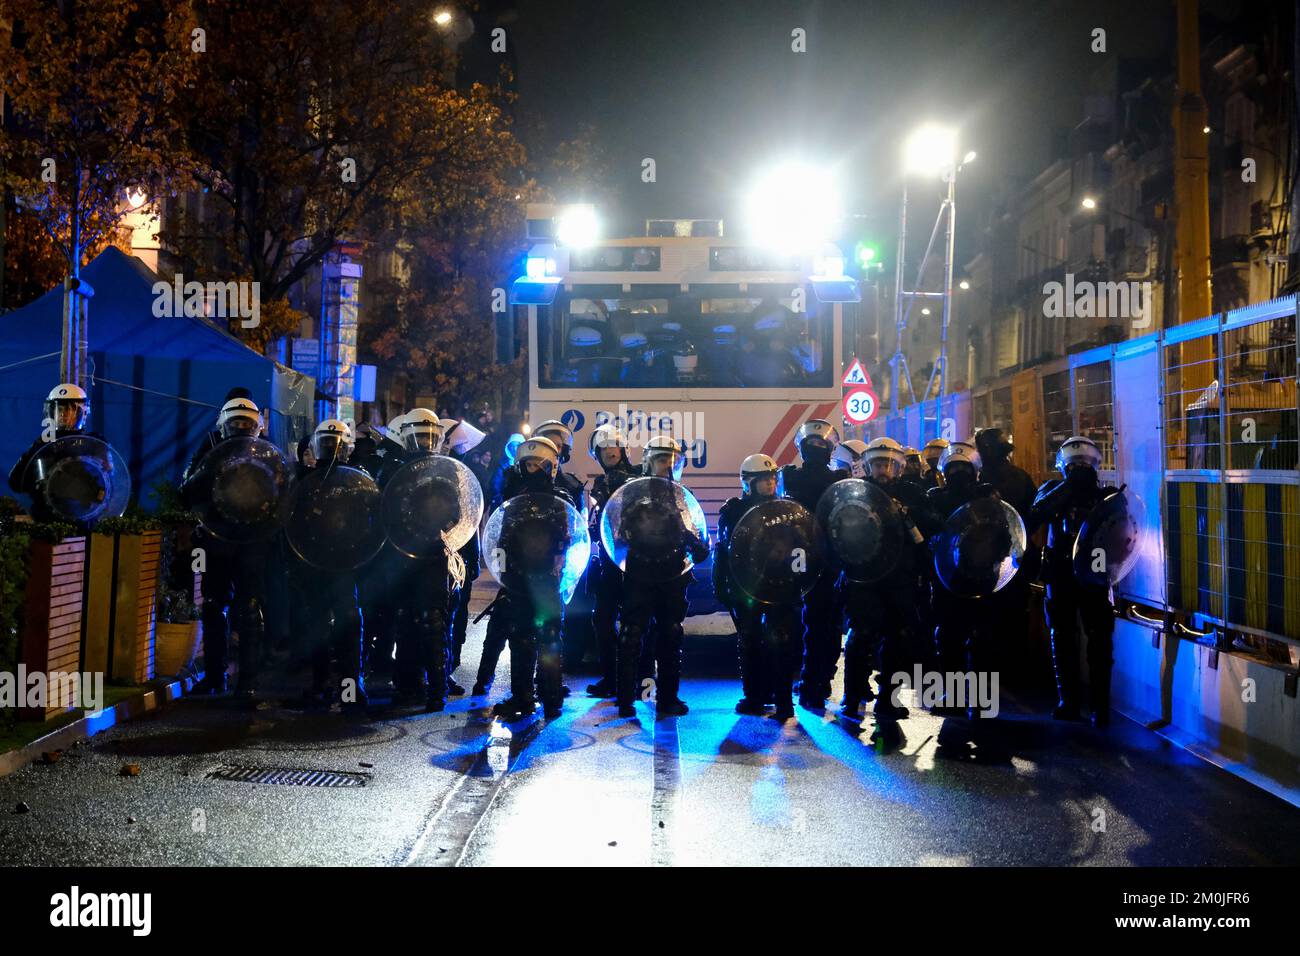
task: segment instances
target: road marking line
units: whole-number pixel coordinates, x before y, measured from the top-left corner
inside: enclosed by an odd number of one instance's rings
[[[510,772],[517,764],[519,757],[536,739],[547,722],[537,718],[518,735],[510,734],[507,728],[495,721],[488,728],[490,738],[439,806],[431,815],[404,862],[403,866],[460,866],[476,831],[510,778]]]

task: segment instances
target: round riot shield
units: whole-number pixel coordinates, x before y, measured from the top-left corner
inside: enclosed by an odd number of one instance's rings
[[[221,441],[201,459],[198,468],[187,484],[193,490],[186,495],[193,500],[202,525],[218,538],[233,542],[253,541],[270,536],[282,527],[287,516],[293,473],[289,460],[277,446],[263,439],[251,437],[235,437]]]
[[[1108,589],[1129,574],[1141,555],[1145,523],[1145,507],[1140,497],[1130,490],[1120,489],[1094,506],[1085,519],[1074,545],[1073,562],[1076,578],[1083,583]]]
[[[90,435],[77,434],[61,437],[44,445],[28,464],[21,486],[33,488],[33,507],[35,512],[48,511],[55,519],[90,526],[101,519],[120,516],[124,512],[130,496],[131,482],[126,465],[116,450],[101,439]]]
[[[441,455],[424,455],[412,459],[400,467],[384,486],[382,504],[383,527],[390,541],[397,550],[410,558],[439,558],[446,551],[458,551],[477,533],[484,506],[481,486],[471,470],[460,461]]]
[[[972,598],[988,596],[1004,587],[1014,576],[1025,551],[1026,535],[1023,521],[1012,506],[993,496],[974,499],[957,509],[948,517],[943,530],[935,539],[935,570],[942,584],[955,595]]]
[[[870,583],[881,580],[893,570],[909,540],[900,512],[890,495],[877,485],[863,479],[850,478],[833,483],[822,495],[817,505],[817,521],[824,531],[827,552],[834,565],[843,570],[848,580],[859,583]]]
[[[380,492],[374,480],[361,470],[340,465],[315,468],[296,483],[290,495],[286,533],[288,543],[296,555],[312,566],[327,571],[349,571],[361,566],[377,554],[385,541],[380,514]]]
[[[582,515],[568,502],[553,494],[534,493],[512,497],[490,515],[484,528],[481,553],[488,568],[499,583],[507,590],[534,595],[540,587],[553,588],[565,604],[569,602],[586,567],[590,554],[590,538]]]
[[[774,498],[757,504],[746,511],[734,528],[728,546],[729,565],[734,583],[753,601],[760,604],[796,604],[815,584],[824,564],[824,542],[821,528],[811,513],[795,500]]]
[[[708,545],[708,531],[703,511],[693,494],[682,485],[665,478],[645,477],[627,482],[611,496],[604,509],[601,520],[601,542],[610,558],[625,572],[632,571],[638,580],[653,583],[669,581],[692,569],[694,561],[687,546],[688,533]]]

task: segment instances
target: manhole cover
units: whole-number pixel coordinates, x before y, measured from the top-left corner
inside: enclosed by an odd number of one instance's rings
[[[208,778],[262,784],[313,787],[364,787],[368,781],[368,775],[359,773],[281,768],[224,766],[208,774]]]

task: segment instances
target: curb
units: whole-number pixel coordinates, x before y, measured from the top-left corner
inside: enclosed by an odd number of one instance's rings
[[[4,777],[38,759],[42,752],[65,749],[75,742],[87,739],[118,724],[157,710],[161,703],[177,699],[192,687],[197,678],[180,678],[165,685],[121,701],[109,709],[88,714],[20,748],[0,754],[0,777]]]

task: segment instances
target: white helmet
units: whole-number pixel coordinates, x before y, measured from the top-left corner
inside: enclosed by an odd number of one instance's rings
[[[238,436],[245,437],[256,437],[260,424],[259,410],[255,403],[245,398],[237,398],[227,401],[222,407],[218,416],[217,427],[223,438]]]
[[[341,463],[347,461],[352,451],[354,444],[353,432],[346,422],[334,419],[321,421],[314,431],[311,440],[311,450],[318,462],[331,457],[335,458]]]
[[[589,438],[589,454],[601,465],[600,453],[603,448],[610,447],[622,449],[625,460],[627,443],[621,432],[611,423],[606,423],[593,430]]]
[[[69,405],[75,407],[78,411],[75,423],[70,427],[78,431],[84,429],[89,412],[89,401],[86,391],[74,383],[62,383],[50,391],[44,403],[45,417],[53,422],[57,428],[61,427],[59,411],[62,406]]]
[[[521,471],[526,461],[534,461],[539,463],[549,476],[554,477],[559,463],[559,451],[550,439],[543,437],[533,437],[520,444],[516,452],[515,459]]]
[[[746,495],[754,495],[753,482],[758,479],[769,477],[779,478],[779,467],[773,457],[760,453],[747,456],[742,462],[740,468],[740,477],[743,490]]]
[[[949,445],[949,440],[941,438],[937,438],[931,440],[924,445],[921,451],[922,458],[927,462],[937,463]],[[937,464],[932,466],[937,468]]]
[[[833,451],[840,440],[838,432],[830,422],[822,419],[810,419],[802,424],[796,433],[795,440],[796,447],[802,456],[804,441],[813,440],[825,445],[828,452]]]
[[[437,453],[441,447],[443,435],[442,427],[436,413],[426,408],[416,408],[407,413],[403,418],[400,426],[403,445],[409,452],[424,451]]]
[[[386,434],[394,440],[401,443],[401,426],[405,418],[405,414],[399,414],[391,419],[385,427]]]
[[[1077,435],[1069,438],[1061,445],[1056,456],[1055,465],[1056,469],[1064,475],[1068,467],[1077,464],[1085,464],[1095,469],[1100,467],[1102,459],[1101,452],[1095,442],[1086,437]]]
[[[642,470],[644,475],[650,476],[654,475],[654,463],[661,458],[670,457],[671,461],[671,473],[674,480],[680,480],[684,468],[685,454],[679,442],[670,436],[659,435],[650,439],[646,445],[642,463]]]
[[[902,475],[905,464],[905,456],[903,447],[894,439],[887,437],[881,437],[873,440],[868,444],[863,454],[865,469],[870,474],[872,464],[876,461],[885,461],[888,467],[887,474],[887,479],[896,479]]]
[[[868,447],[866,443],[856,439],[850,439],[838,444],[832,455],[832,466],[847,470],[854,478],[862,478],[865,474],[865,464],[862,457]]]
[[[573,441],[573,434],[571,429],[561,421],[555,420],[547,420],[538,425],[532,432],[535,436],[548,438],[558,449],[561,463],[567,462],[570,457]]]
[[[982,468],[981,456],[972,442],[964,441],[957,441],[948,445],[941,456],[937,467],[940,472],[945,473],[949,465],[955,462],[959,463],[963,462],[968,464],[978,473]]]

